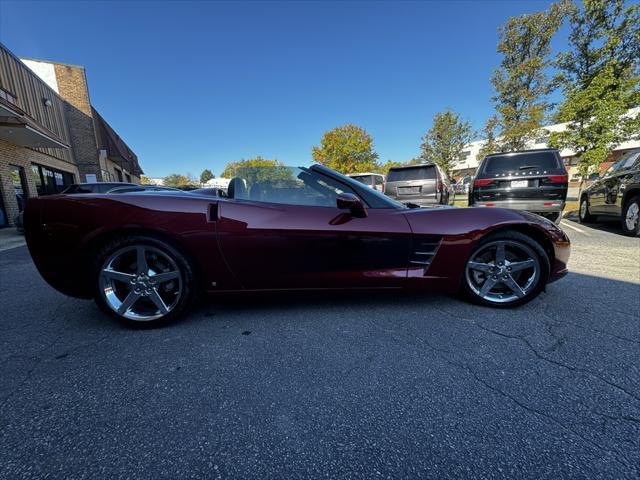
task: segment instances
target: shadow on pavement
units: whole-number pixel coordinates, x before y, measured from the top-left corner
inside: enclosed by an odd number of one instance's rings
[[[597,222],[585,223],[581,225],[592,229],[624,236],[619,219],[614,217],[597,216]],[[580,224],[578,213],[577,211],[572,211],[564,214],[563,219]]]

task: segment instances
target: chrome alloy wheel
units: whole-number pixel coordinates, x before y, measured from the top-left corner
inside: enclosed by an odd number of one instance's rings
[[[169,313],[178,303],[182,295],[183,287],[180,271],[175,261],[160,249],[151,246],[133,245],[118,250],[106,259],[99,273],[100,291],[107,305],[115,312],[125,318],[136,321],[151,321],[162,317]]]
[[[485,244],[478,250],[474,254],[467,263],[465,274],[467,283],[472,291],[487,302],[498,303],[509,303],[525,297],[536,288],[541,274],[541,268],[539,258],[529,246],[513,240],[500,240]]]
[[[627,209],[625,220],[626,227],[630,231],[634,231],[638,223],[640,215],[640,208],[637,202],[638,201],[634,201]]]
[[[580,216],[581,218],[585,218],[587,216],[588,210],[588,204],[586,199],[584,200],[583,200],[580,206]]]

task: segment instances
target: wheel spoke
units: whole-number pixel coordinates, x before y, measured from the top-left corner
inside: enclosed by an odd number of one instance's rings
[[[477,262],[468,262],[468,267],[472,269],[473,270],[489,273],[493,271],[494,266],[490,264]]]
[[[525,296],[525,292],[523,290],[511,276],[512,275],[508,275],[506,279],[502,279],[502,283],[512,290],[512,292],[516,294],[519,298],[521,298]]]
[[[140,294],[130,291],[126,298],[118,308],[117,311],[121,315],[127,312],[140,297]]]
[[[179,278],[179,272],[175,271],[171,271],[173,272],[165,272],[150,276],[150,280],[155,281],[157,284]]]
[[[533,259],[528,259],[523,261],[510,263],[509,266],[511,270],[511,272],[515,272],[530,268],[535,266],[535,263]]]
[[[125,283],[129,283],[133,279],[135,278],[135,275],[117,271],[109,269],[104,269],[102,272],[103,276],[110,279],[120,281]]]
[[[151,301],[156,305],[162,314],[166,314],[168,312],[168,308],[161,297],[160,296],[156,288],[152,288],[151,291],[148,296]]]
[[[146,259],[146,252],[144,247],[138,246],[136,249],[136,264],[138,273],[142,273],[147,274],[149,269]]]
[[[505,249],[505,243],[503,242],[499,242],[496,247],[496,254],[495,258],[496,264],[504,264],[506,258]]]
[[[485,297],[496,284],[497,282],[498,281],[491,277],[488,277],[483,284],[479,292],[480,297]]]

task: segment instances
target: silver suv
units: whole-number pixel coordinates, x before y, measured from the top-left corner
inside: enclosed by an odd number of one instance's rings
[[[388,171],[384,193],[388,196],[401,202],[419,205],[452,204],[454,200],[454,192],[448,176],[436,164],[419,164],[392,168]]]

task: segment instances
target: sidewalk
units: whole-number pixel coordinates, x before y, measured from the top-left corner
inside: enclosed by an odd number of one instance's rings
[[[26,244],[24,235],[18,233],[16,228],[0,228],[0,252],[6,250],[22,246]]]

